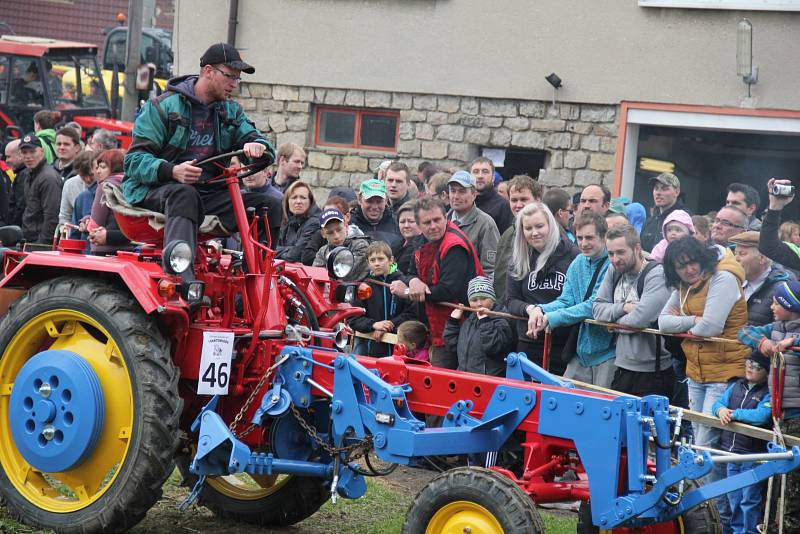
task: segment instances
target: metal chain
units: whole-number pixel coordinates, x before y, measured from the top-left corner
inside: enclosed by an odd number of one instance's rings
[[[291,410],[298,423],[318,445],[332,456],[336,456],[341,453],[348,454],[347,462],[353,461],[363,456],[368,453],[372,446],[372,436],[368,436],[362,441],[342,447],[335,447],[320,437],[316,428],[305,420],[296,407],[292,404]],[[349,455],[359,449],[363,449],[359,453]]]
[[[256,425],[251,423],[250,426],[241,431],[241,433],[236,434],[235,429],[241,421],[247,411],[250,407],[257,394],[263,387],[266,382],[270,377],[275,369],[281,362],[278,362],[269,368],[261,378],[229,426],[229,430],[234,434],[234,436],[240,439],[246,436],[256,428]]]

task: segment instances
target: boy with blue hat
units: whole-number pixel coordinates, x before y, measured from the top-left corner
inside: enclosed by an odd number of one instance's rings
[[[353,253],[354,259],[354,266],[351,272],[341,280],[346,281],[361,281],[368,275],[367,250],[369,243],[369,238],[361,236],[351,238],[347,236],[347,229],[344,223],[345,219],[341,211],[335,208],[327,208],[320,213],[320,220],[321,232],[327,243],[319,249],[313,262],[313,266],[326,266],[328,254],[337,247],[345,247]]]

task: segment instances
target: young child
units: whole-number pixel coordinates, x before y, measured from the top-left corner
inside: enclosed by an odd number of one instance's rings
[[[746,377],[735,380],[712,406],[712,413],[719,418],[722,424],[726,425],[733,421],[737,421],[752,425],[761,426],[770,421],[771,416],[770,395],[767,380],[770,364],[769,359],[758,351],[754,351],[746,361]],[[730,527],[733,534],[742,534],[755,533],[762,517],[762,492],[764,484],[760,483],[727,493],[731,511]],[[764,441],[728,431],[723,431],[720,440],[720,449],[739,454],[766,452],[766,445]],[[753,469],[757,462],[727,463],[727,476],[731,477],[741,472]]]
[[[685,210],[675,210],[666,217],[662,226],[662,233],[664,237],[660,242],[655,245],[650,255],[651,259],[659,263],[662,263],[665,251],[669,243],[683,237],[695,234],[695,228],[693,224],[692,218]]]
[[[372,295],[364,302],[354,304],[364,307],[366,312],[364,316],[354,318],[350,320],[350,325],[355,331],[372,334],[373,340],[366,340],[366,348],[362,342],[357,345],[356,352],[371,356],[380,357],[391,356],[394,348],[389,344],[379,342],[383,334],[394,331],[404,321],[415,318],[414,307],[410,301],[398,298],[392,294],[388,287],[381,285],[369,283],[372,288]],[[388,284],[400,278],[402,274],[397,271],[390,245],[382,241],[377,241],[370,244],[366,250],[371,278]]]
[[[328,252],[339,246],[343,246],[349,249],[354,255],[354,266],[351,272],[343,281],[359,281],[364,279],[368,273],[366,251],[370,240],[364,236],[348,238],[344,215],[337,208],[327,208],[320,215],[321,232],[327,243],[320,248],[313,261],[313,266],[326,266]]]
[[[775,319],[773,323],[761,326],[747,326],[739,331],[738,337],[741,342],[759,350],[765,357],[770,358],[778,352],[783,353],[785,364],[785,378],[782,402],[783,432],[796,435],[800,425],[800,389],[797,385],[800,372],[800,352],[794,348],[800,344],[800,281],[789,281],[779,283],[773,294],[773,303],[771,307]],[[791,471],[787,477],[786,494],[788,498],[784,519],[790,522],[796,514],[798,500],[792,497],[800,494],[800,477],[796,471]],[[796,525],[792,524],[787,531],[796,532]],[[776,496],[774,491],[771,506],[776,506]],[[773,393],[775,385],[770,378],[770,389]]]
[[[406,355],[407,357],[423,361],[429,361],[430,334],[426,325],[421,322],[414,320],[410,320],[404,322],[397,327],[398,344],[403,344],[406,348]]]
[[[445,327],[443,336],[447,348],[458,355],[458,370],[504,377],[506,368],[504,359],[509,352],[513,350],[516,339],[508,320],[504,318],[488,315],[487,311],[505,311],[504,307],[496,303],[496,298],[492,282],[488,277],[478,276],[469,281],[467,294],[470,307],[480,310],[471,314],[462,322],[463,311],[459,309],[453,310]]]

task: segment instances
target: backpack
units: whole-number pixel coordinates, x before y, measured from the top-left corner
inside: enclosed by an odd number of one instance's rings
[[[643,268],[637,280],[637,295],[640,299],[643,292],[645,280],[648,273],[660,263],[651,260]],[[662,350],[661,335],[651,334],[655,341],[655,351],[656,355],[655,372],[660,372],[660,367]],[[612,298],[618,284],[623,275],[614,271],[612,281]],[[658,329],[658,323],[656,319],[648,326],[651,328]]]

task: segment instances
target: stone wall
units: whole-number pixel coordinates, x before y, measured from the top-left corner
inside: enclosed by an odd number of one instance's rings
[[[333,187],[347,185],[355,188],[365,179],[371,177],[379,164],[386,159],[399,159],[414,169],[421,162],[427,160],[450,166],[462,166],[480,153],[482,147],[515,148],[541,150],[547,153],[545,168],[538,178],[542,184],[566,187],[570,192],[592,182],[612,186],[618,127],[618,106],[556,103],[537,101],[488,99],[452,96],[257,84],[244,84],[238,100],[259,129],[266,132],[276,145],[291,141],[306,147],[309,161],[302,177],[323,194]],[[398,110],[400,114],[398,153],[356,149],[314,147],[315,105],[323,105]]]

